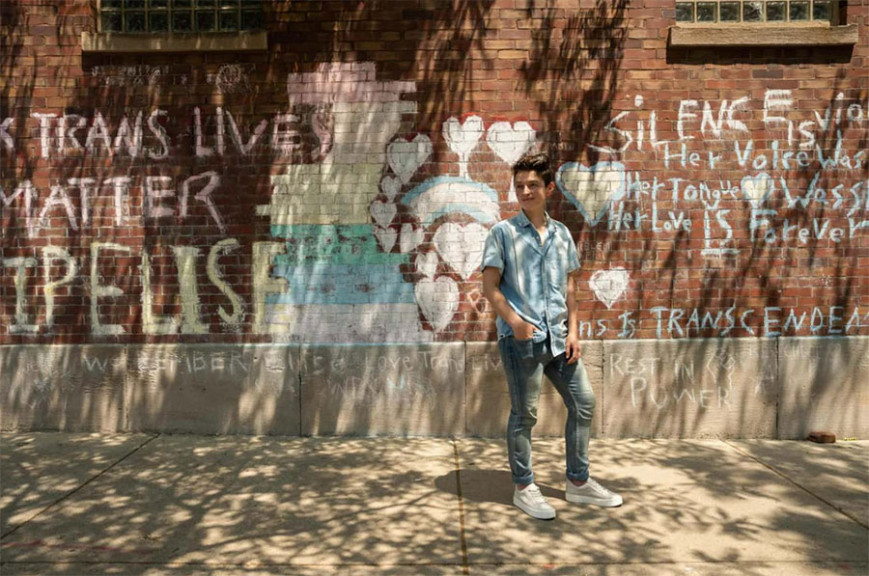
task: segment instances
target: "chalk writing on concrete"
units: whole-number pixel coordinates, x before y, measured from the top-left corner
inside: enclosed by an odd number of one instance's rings
[[[629,386],[632,406],[636,408],[649,404],[660,410],[676,408],[682,405],[691,405],[698,409],[716,408],[729,410],[733,407],[734,373],[734,359],[732,355],[714,356],[705,360],[703,369],[712,385],[708,384],[702,374],[698,374],[694,362],[690,360],[674,359],[671,371],[664,371],[661,357],[638,358],[617,354],[610,354],[608,361],[610,383],[615,386],[625,383]]]
[[[499,355],[470,355],[467,357],[469,364],[468,368],[477,371],[501,371],[503,364]]]
[[[324,382],[326,388],[332,396],[358,404],[373,404],[383,401],[390,402],[397,399],[408,400],[416,399],[430,401],[436,397],[436,389],[428,378],[422,375],[414,377],[404,374],[400,376],[377,378],[354,376],[348,376],[340,379],[327,377]]]
[[[371,404],[384,400],[419,401],[433,401],[437,395],[436,380],[431,374],[455,373],[460,375],[464,369],[464,358],[456,355],[447,355],[430,350],[422,349],[403,352],[383,349],[385,353],[344,353],[339,349],[326,354],[315,351],[304,357],[303,377],[323,383],[328,393],[344,400],[358,403]]]
[[[197,374],[206,375],[214,373],[227,374],[231,376],[245,376],[251,372],[253,361],[251,355],[236,350],[210,352],[198,350],[181,350],[183,349],[161,351],[159,348],[143,350],[136,358],[136,366],[138,371],[143,374],[167,374],[171,375],[186,374]]]

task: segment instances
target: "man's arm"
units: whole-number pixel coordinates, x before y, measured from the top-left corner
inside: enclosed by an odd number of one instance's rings
[[[493,267],[486,267],[483,271],[483,292],[495,311],[512,329],[516,339],[524,340],[531,339],[533,335],[534,326],[524,321],[513,309],[509,304],[500,289],[501,270]]]
[[[581,348],[578,337],[578,318],[576,298],[576,273],[568,274],[566,302],[568,314],[568,333],[565,345],[565,352],[568,365],[578,361],[581,356]]]

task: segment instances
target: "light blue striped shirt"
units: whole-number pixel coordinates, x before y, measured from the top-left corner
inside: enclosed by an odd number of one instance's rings
[[[482,268],[492,267],[501,270],[500,289],[509,304],[522,319],[535,327],[533,339],[537,343],[550,337],[553,357],[565,352],[565,342],[568,332],[567,285],[568,275],[580,268],[576,246],[568,229],[565,225],[546,216],[546,236],[541,246],[540,236],[523,211],[515,216],[497,223],[490,231],[485,243]],[[499,339],[514,335],[511,327],[499,316],[496,321]]]

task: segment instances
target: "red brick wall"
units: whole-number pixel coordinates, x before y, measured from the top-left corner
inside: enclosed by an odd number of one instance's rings
[[[449,2],[417,0],[266,3],[270,48],[265,52],[106,54],[81,52],[81,33],[95,29],[90,1],[9,0],[0,4],[0,185],[3,189],[0,284],[0,343],[473,341],[494,339],[494,325],[475,271],[483,232],[495,219],[511,216],[509,159],[527,143],[550,153],[562,169],[550,212],[572,229],[584,262],[579,295],[584,339],[712,337],[869,335],[869,78],[866,4],[842,4],[843,23],[860,26],[856,46],[692,49],[668,48],[668,28],[675,23],[672,1],[605,4],[520,0]]]

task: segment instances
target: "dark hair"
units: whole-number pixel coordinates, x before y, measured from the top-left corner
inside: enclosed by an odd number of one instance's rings
[[[554,179],[554,175],[549,158],[546,154],[538,152],[530,152],[525,154],[513,165],[512,169],[514,178],[519,171],[535,171],[547,187]]]

